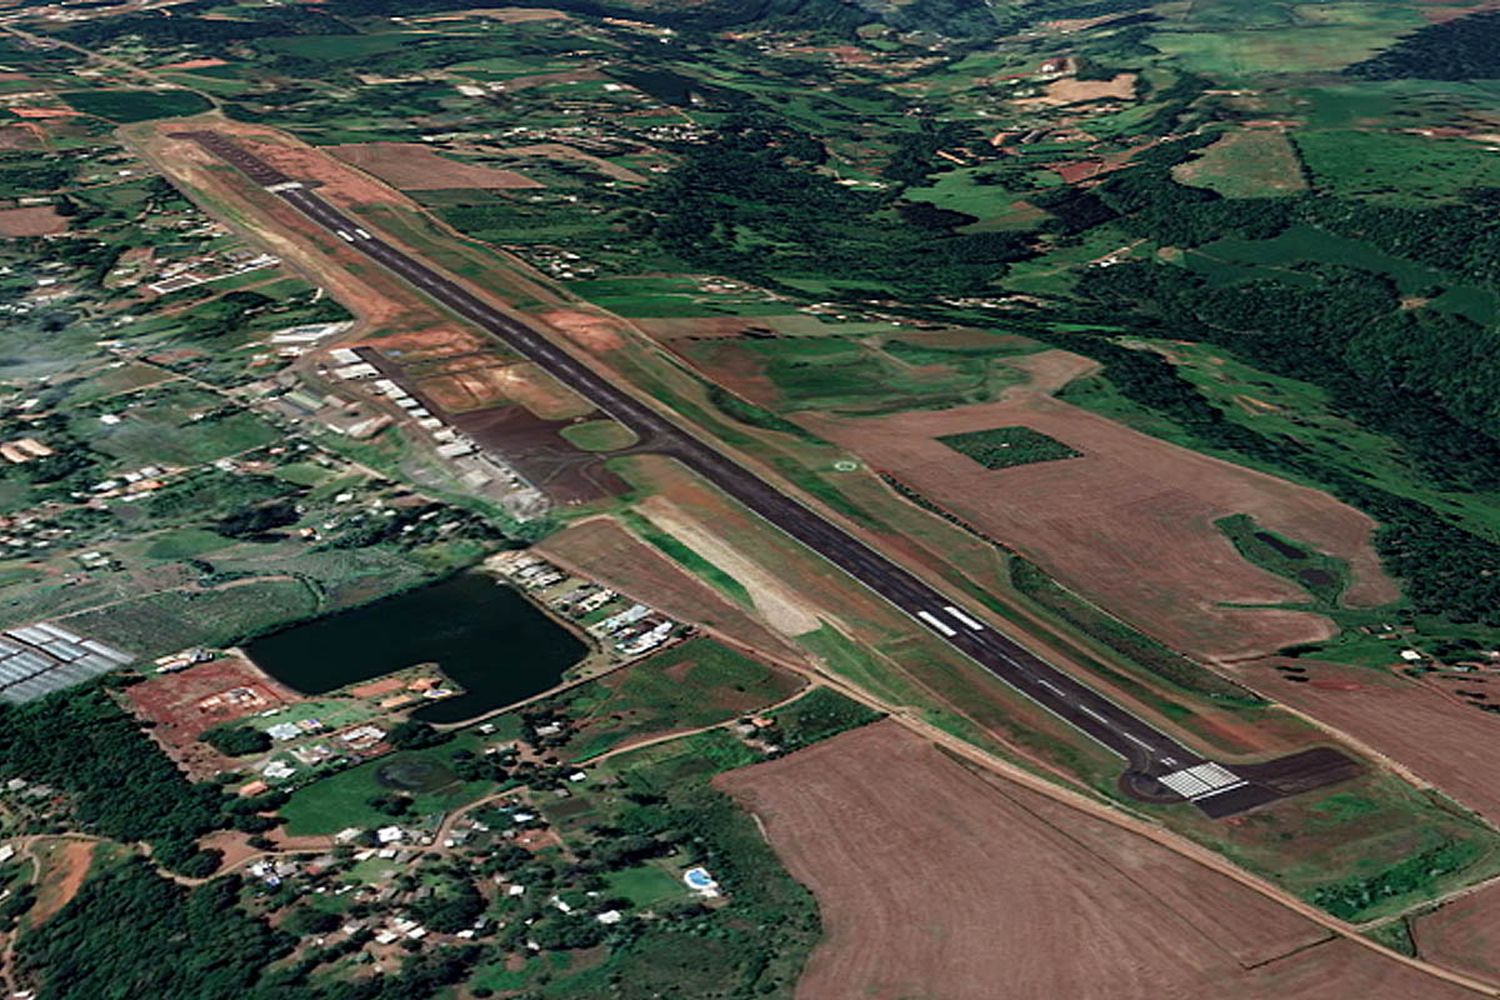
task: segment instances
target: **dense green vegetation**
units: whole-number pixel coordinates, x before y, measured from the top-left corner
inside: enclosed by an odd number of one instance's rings
[[[1350,75],[1378,80],[1413,78],[1441,80],[1479,80],[1500,78],[1500,11],[1489,10],[1427,26],[1401,39],[1398,43],[1368,59],[1348,67],[1344,72]]]
[[[844,287],[894,291],[911,298],[981,293],[1004,264],[1030,256],[1024,240],[1015,234],[992,232],[965,234],[891,220],[881,212],[890,197],[852,190],[811,169],[826,160],[826,149],[811,135],[758,115],[736,115],[720,125],[712,143],[687,145],[677,151],[684,161],[650,190],[642,210],[629,216],[633,231],[656,241],[665,252],[694,268],[733,273],[761,283],[776,283],[792,277],[837,274]],[[920,180],[930,168],[933,149],[963,141],[967,130],[948,124],[921,128],[905,137],[909,163],[902,180]]]
[[[1034,463],[1079,457],[1081,453],[1047,435],[1025,426],[1013,426],[942,436],[939,441],[989,469],[998,469]]]
[[[818,687],[780,710],[773,715],[774,726],[762,733],[762,738],[789,752],[884,718],[882,713],[827,687]]]
[[[66,92],[62,96],[77,110],[122,123],[129,123],[164,117],[177,117],[197,114],[210,109],[211,105],[204,97],[191,91],[107,90]]]
[[[0,704],[0,777],[46,784],[68,795],[71,813],[81,829],[125,842],[148,841],[158,862],[189,872],[203,873],[217,868],[217,855],[197,850],[194,839],[221,826],[224,792],[216,786],[191,784],[140,730],[135,720],[115,703],[105,686],[98,685],[60,692],[21,706]]]
[[[29,980],[39,982],[38,1000],[92,1000],[149,996],[161,1000],[271,1000],[422,1000],[463,979],[477,957],[478,948],[436,950],[407,960],[397,973],[360,979],[312,980],[309,973],[324,961],[339,958],[340,948],[315,949],[300,961],[276,965],[292,951],[296,939],[247,914],[239,905],[240,880],[232,875],[189,889],[156,875],[145,862],[132,859],[90,879],[60,913],[24,937],[18,955],[18,970]]]
[[[207,730],[200,735],[199,739],[207,743],[220,753],[229,756],[240,756],[262,753],[270,749],[272,744],[271,738],[262,730],[243,725],[220,725]]]
[[[1481,846],[1464,840],[1451,840],[1409,857],[1374,875],[1356,878],[1316,889],[1311,893],[1310,900],[1337,917],[1352,920],[1370,915],[1388,901],[1400,897],[1408,902],[1413,895],[1434,895],[1432,888],[1441,879],[1474,863],[1484,852]]]

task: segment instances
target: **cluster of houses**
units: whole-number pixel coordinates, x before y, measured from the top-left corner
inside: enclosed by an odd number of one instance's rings
[[[686,627],[648,606],[630,599],[593,581],[576,576],[529,552],[517,551],[502,553],[488,561],[490,566],[524,589],[534,592],[554,612],[583,626],[619,658],[632,659],[653,651],[686,633]]]

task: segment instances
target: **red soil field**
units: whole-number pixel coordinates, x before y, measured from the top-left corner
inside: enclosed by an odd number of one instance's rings
[[[1413,921],[1412,932],[1420,957],[1433,963],[1500,985],[1500,886],[1490,886],[1448,903],[1431,913],[1418,917]]]
[[[1001,996],[1089,1000],[1326,1000],[1333,996],[1378,1000],[1457,1000],[1470,994],[1347,942],[1238,883],[1146,840],[1010,782],[976,775],[891,721],[868,726],[788,757],[719,776],[714,782],[757,816],[781,860],[818,898],[825,930],[797,988],[798,1000],[899,1000],[911,997],[988,1000]]]
[[[179,764],[196,776],[208,776],[233,766],[232,759],[223,757],[196,738],[208,728],[282,705],[304,700],[295,692],[275,682],[248,661],[232,656],[191,667],[178,673],[154,676],[124,690],[137,715],[153,725],[150,733]]]
[[[1342,731],[1387,756],[1493,822],[1500,822],[1500,758],[1492,751],[1500,737],[1500,716],[1483,712],[1430,683],[1416,681],[1381,669],[1349,667],[1306,661],[1270,660],[1238,668],[1236,672],[1259,692]],[[1283,661],[1307,667],[1310,683],[1293,682],[1272,667]],[[1480,684],[1467,677],[1458,686],[1475,687]]]
[[[543,185],[516,172],[467,163],[443,157],[425,145],[391,142],[372,142],[328,146],[327,152],[344,162],[366,171],[398,189],[417,191],[452,189],[514,189],[539,188]]]
[[[1227,608],[1222,604],[1270,604],[1306,600],[1303,590],[1243,560],[1212,522],[1233,513],[1251,513],[1262,526],[1350,561],[1354,580],[1347,599],[1363,605],[1393,599],[1395,587],[1382,573],[1370,542],[1374,524],[1367,516],[1327,495],[1172,445],[1050,397],[1046,392],[1077,365],[1059,351],[1023,358],[1041,377],[998,402],[861,419],[802,413],[795,418],[814,432],[853,451],[983,531],[1034,559],[1063,583],[1176,648],[1211,659],[1230,660],[1268,654],[1287,645],[1328,637],[1334,626],[1323,616],[1287,610]],[[1083,457],[990,470],[936,440],[939,436],[1016,425],[1031,427],[1076,449]]]

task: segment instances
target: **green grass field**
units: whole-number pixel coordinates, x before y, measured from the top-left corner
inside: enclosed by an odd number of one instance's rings
[[[124,124],[159,118],[189,116],[209,110],[213,105],[200,95],[187,90],[154,91],[144,90],[92,90],[67,92],[61,95],[76,110]]]
[[[1299,130],[1293,137],[1317,190],[1341,197],[1414,205],[1450,200],[1466,189],[1495,184],[1500,176],[1493,154],[1478,143],[1459,138],[1434,138],[1392,130]]]
[[[563,750],[570,759],[584,761],[630,740],[679,729],[690,729],[725,722],[787,697],[797,689],[799,681],[793,676],[746,657],[708,639],[698,637],[609,676],[573,689],[544,704],[557,709],[581,726]]]
[[[639,439],[635,432],[613,420],[600,419],[568,425],[560,431],[561,436],[580,450],[591,452],[610,452],[625,449],[638,443]]]
[[[422,769],[425,775],[441,775],[448,767],[456,750],[481,750],[480,740],[464,733],[448,743],[427,749],[392,753],[314,782],[297,790],[280,810],[287,832],[293,836],[331,834],[349,827],[371,828],[395,822],[409,823],[414,818],[426,818],[447,812],[480,798],[496,786],[488,781],[465,782],[450,774],[450,780],[428,782],[428,786],[413,794],[409,815],[398,820],[368,804],[373,797],[391,794],[393,786],[380,779],[381,772],[391,773],[392,768]]]

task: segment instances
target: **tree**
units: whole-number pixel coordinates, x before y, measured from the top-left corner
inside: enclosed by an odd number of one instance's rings
[[[272,745],[272,740],[266,732],[247,726],[217,726],[203,732],[199,737],[200,741],[207,743],[219,752],[227,756],[244,756],[268,751]]]

